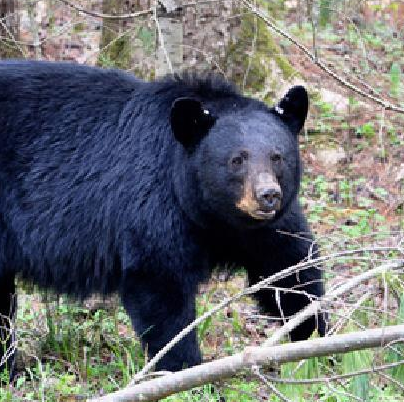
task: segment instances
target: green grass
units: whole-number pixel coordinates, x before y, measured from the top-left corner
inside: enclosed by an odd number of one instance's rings
[[[105,393],[114,391],[126,385],[134,374],[142,367],[145,359],[138,340],[131,331],[129,320],[121,307],[106,310],[100,309],[93,311],[62,300],[58,302],[50,302],[47,309],[41,308],[35,297],[35,307],[27,303],[20,307],[18,320],[21,328],[20,335],[24,358],[27,368],[24,374],[18,378],[12,389],[8,387],[7,382],[3,377],[0,393],[0,401],[32,401],[45,400],[49,402],[60,401],[62,397],[94,395],[101,390]],[[366,401],[375,401],[379,398],[397,398],[395,402],[402,401],[400,391],[392,382],[377,382],[377,376],[366,374],[331,383],[332,387],[324,382],[309,384],[275,384],[278,390],[295,402],[311,400],[339,402],[351,401],[347,395],[354,395]],[[318,378],[352,372],[380,364],[391,363],[403,358],[404,348],[398,345],[396,350],[388,350],[381,354],[373,351],[361,351],[335,356],[333,365],[327,358],[313,358],[300,363],[288,363],[280,367],[280,378],[300,380]],[[270,393],[258,379],[247,373],[222,383],[204,386],[197,389],[168,397],[165,402],[205,401],[218,402],[222,396],[228,401],[248,402],[258,400],[256,395],[268,395],[271,402],[283,402],[278,397]],[[230,314],[220,313],[199,327],[198,333],[205,352],[209,349],[205,339],[215,335],[224,347],[218,353],[222,356],[239,351],[246,340],[245,323],[237,309],[244,305],[240,302]],[[358,330],[356,323],[370,327],[375,318],[363,309],[355,312],[344,331]],[[198,298],[198,314],[202,313],[214,305],[215,293],[214,289]],[[404,297],[400,297],[398,316],[380,323],[388,325],[404,322]],[[25,348],[40,330],[45,334],[37,340],[39,347],[31,360]],[[385,278],[391,290],[402,291],[402,282],[396,274],[390,274]],[[404,382],[404,365],[390,369],[387,373],[397,381]],[[232,292],[232,279],[227,287],[220,283],[221,291]],[[371,297],[364,306],[372,310],[376,305]],[[40,322],[46,322],[46,328],[37,328]]]

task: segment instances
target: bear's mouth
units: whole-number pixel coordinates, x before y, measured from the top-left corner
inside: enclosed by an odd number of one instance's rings
[[[255,219],[260,220],[269,220],[274,218],[276,214],[277,211],[275,210],[266,211],[262,210],[254,210],[256,211],[251,211],[250,210],[249,215]]]

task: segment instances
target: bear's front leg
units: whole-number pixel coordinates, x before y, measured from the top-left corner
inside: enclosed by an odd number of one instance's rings
[[[125,308],[132,321],[133,327],[141,339],[144,348],[150,358],[166,345],[170,340],[195,319],[195,296],[197,288],[197,284],[183,283],[178,279],[164,274],[158,276],[150,274],[128,271],[123,279],[122,300]],[[199,364],[201,360],[201,356],[197,341],[196,331],[194,330],[173,347],[156,365],[156,371],[176,371]]]
[[[264,289],[257,292],[255,296],[264,312],[287,319],[307,306],[312,299],[321,297],[324,293],[322,273],[318,267],[310,267],[292,274],[281,280],[271,284],[272,289]],[[258,242],[255,256],[246,265],[250,286],[274,274],[297,264],[307,258],[309,254],[313,252],[313,259],[318,256],[317,248],[313,245],[310,238],[306,239],[292,234],[283,234],[275,231],[266,234],[266,241],[262,240]],[[324,312],[305,321],[292,331],[290,335],[292,341],[305,340],[317,329],[320,336],[325,336],[327,316]]]

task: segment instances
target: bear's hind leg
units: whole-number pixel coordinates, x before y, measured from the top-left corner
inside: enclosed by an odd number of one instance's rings
[[[16,299],[14,274],[10,273],[2,273],[0,269],[0,372],[6,369],[12,379],[14,374],[15,352],[15,332],[13,326],[16,310]]]

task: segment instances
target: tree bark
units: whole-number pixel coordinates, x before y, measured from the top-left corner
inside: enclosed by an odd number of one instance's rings
[[[18,13],[17,14],[18,6],[18,0],[0,0],[0,59],[8,58],[21,57],[21,53],[16,43],[18,39],[19,28]]]
[[[180,6],[180,0],[162,0],[161,2],[162,6],[157,9],[156,22],[158,34],[157,36],[158,40],[156,52],[156,75],[157,77],[180,71],[183,66],[183,12]]]

